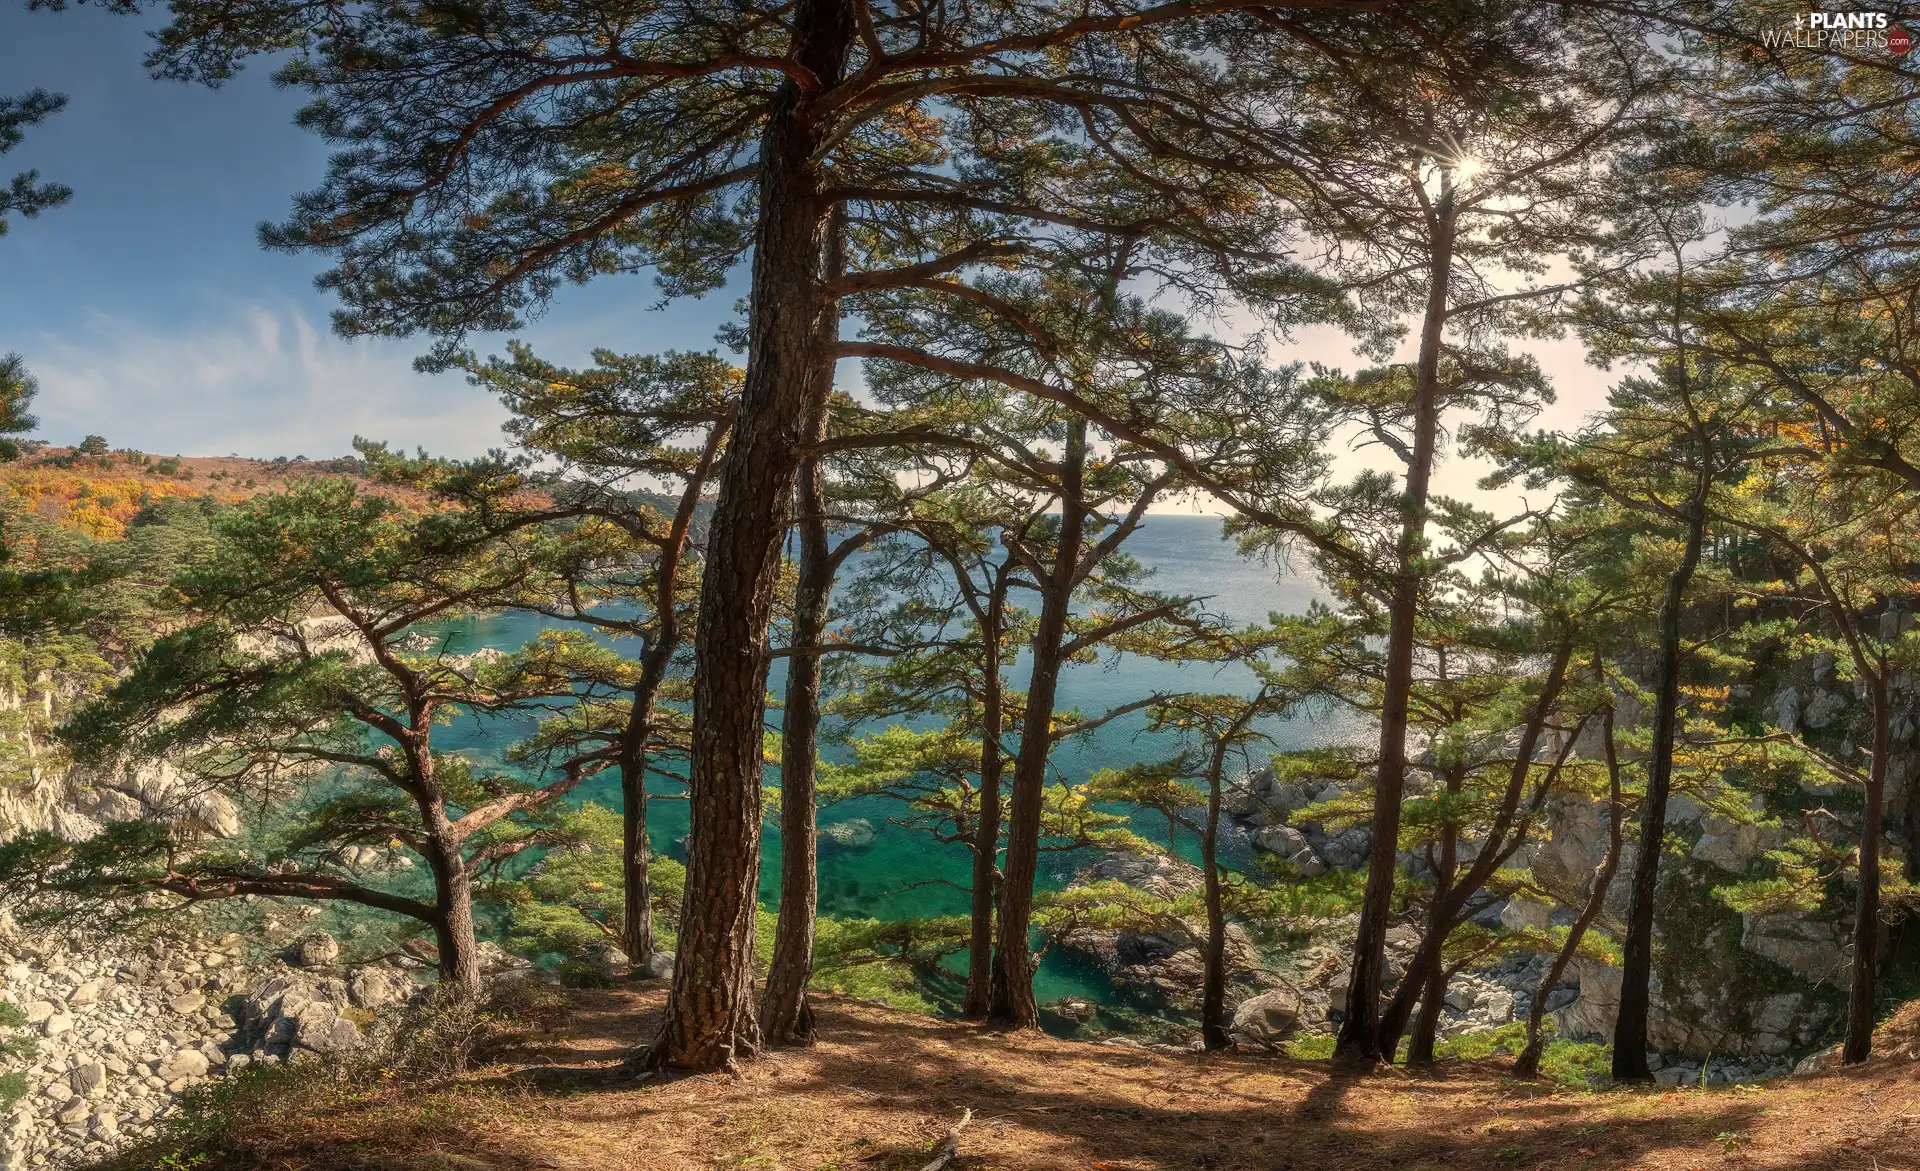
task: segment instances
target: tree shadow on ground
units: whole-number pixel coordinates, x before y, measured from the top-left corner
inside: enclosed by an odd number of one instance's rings
[[[279,1171],[707,1171],[718,1168],[865,1171],[918,1171],[964,1110],[974,1113],[955,1166],[981,1171],[1448,1171],[1458,1168],[1834,1168],[1909,1167],[1913,1145],[1899,1120],[1920,1118],[1920,1088],[1880,1067],[1872,1077],[1822,1079],[1760,1092],[1623,1090],[1597,1093],[1507,1079],[1491,1064],[1444,1066],[1427,1074],[1238,1055],[1176,1055],[987,1030],[826,997],[818,1005],[822,1043],[744,1063],[738,1071],[636,1079],[621,1063],[657,1027],[660,991],[583,993],[560,1026],[518,1044],[542,1057],[537,1064],[492,1067],[455,1086],[340,1097],[217,1137],[204,1171],[272,1167]]]

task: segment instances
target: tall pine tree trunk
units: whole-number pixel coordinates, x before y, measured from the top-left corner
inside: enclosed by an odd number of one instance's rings
[[[1216,741],[1208,772],[1208,798],[1206,820],[1201,844],[1205,907],[1208,931],[1204,960],[1202,1007],[1202,1040],[1206,1050],[1222,1049],[1232,1045],[1225,1014],[1226,961],[1226,931],[1221,880],[1217,854],[1218,831],[1222,804],[1222,782],[1228,738],[1224,735]]]
[[[819,370],[831,360],[839,310],[826,288],[832,217],[818,156],[828,128],[808,111],[800,87],[790,79],[781,83],[761,138],[747,369],[711,521],[696,638],[687,884],[674,976],[662,1030],[643,1060],[644,1064],[715,1070],[757,1053],[762,1043],[753,994],[761,806],[764,692],[768,666],[766,635],[781,564],[780,549],[802,444],[825,405]],[[796,60],[829,87],[840,79],[857,33],[851,0],[801,0],[790,19]]]
[[[981,754],[978,815],[973,842],[972,879],[968,975],[962,1012],[966,1020],[986,1019],[991,1008],[993,973],[994,912],[998,897],[1001,774],[1003,765],[1001,741],[1004,721],[1000,642],[1004,620],[1005,572],[998,569],[983,625]]]
[[[654,581],[655,631],[642,656],[642,666],[618,756],[623,805],[623,842],[622,865],[624,888],[622,943],[634,973],[644,973],[655,951],[645,782],[648,748],[659,690],[682,641],[678,587],[693,520],[703,489],[728,428],[716,424],[688,482],[661,550]]]
[[[1512,1075],[1518,1078],[1531,1078],[1537,1076],[1544,1043],[1543,1026],[1548,998],[1564,975],[1587,932],[1603,907],[1622,855],[1625,815],[1615,741],[1613,711],[1610,704],[1603,713],[1603,747],[1609,779],[1609,836],[1606,851],[1597,869],[1592,889],[1586,902],[1536,991],[1530,1008],[1526,1031],[1527,1043],[1513,1065]]]
[[[1612,1077],[1617,1081],[1648,1081],[1652,1076],[1646,1057],[1650,993],[1653,920],[1677,729],[1682,617],[1686,592],[1700,558],[1704,534],[1706,496],[1711,483],[1707,453],[1703,451],[1695,489],[1689,504],[1685,545],[1681,562],[1669,576],[1658,620],[1659,662],[1652,741],[1649,752],[1647,789],[1642,804],[1640,839],[1632,877],[1619,1006],[1613,1040]]]
[[[805,992],[812,973],[817,901],[817,874],[815,794],[822,669],[821,646],[825,637],[834,570],[829,550],[821,467],[811,458],[801,466],[798,483],[796,528],[800,551],[791,642],[796,652],[790,657],[782,723],[781,794],[781,892],[774,951],[761,1009],[762,1025],[769,1043],[776,1046],[808,1045],[815,1039],[814,1017]]]
[[[1081,482],[1087,456],[1087,426],[1083,418],[1071,420],[1062,468],[1061,515],[1058,537],[1033,645],[1033,662],[1011,791],[1007,842],[997,929],[997,946],[989,1020],[1008,1028],[1038,1028],[1038,1008],[1032,988],[1033,966],[1029,939],[1046,776],[1051,747],[1051,731],[1069,613],[1082,549],[1086,517]]]
[[[1883,664],[1878,671],[1868,674],[1872,700],[1874,743],[1862,814],[1861,836],[1858,849],[1858,885],[1852,943],[1852,966],[1846,1032],[1841,1058],[1846,1065],[1864,1062],[1869,1057],[1875,1020],[1880,924],[1880,859],[1887,763],[1891,744],[1887,667]]]
[[[1378,1033],[1378,1005],[1384,965],[1384,947],[1396,878],[1398,837],[1406,771],[1406,740],[1421,578],[1420,558],[1425,545],[1428,493],[1436,454],[1439,419],[1439,369],[1452,265],[1455,219],[1450,178],[1436,201],[1428,296],[1416,369],[1413,440],[1401,505],[1401,531],[1396,545],[1387,642],[1368,874],[1352,960],[1347,1011],[1337,1037],[1335,1056],[1353,1061],[1388,1058]]]

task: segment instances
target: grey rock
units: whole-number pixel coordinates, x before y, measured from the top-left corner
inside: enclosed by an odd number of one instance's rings
[[[1548,927],[1552,909],[1548,904],[1532,899],[1516,897],[1506,901],[1500,913],[1499,924],[1511,930],[1545,931]]]
[[[209,1072],[210,1064],[204,1054],[192,1049],[182,1049],[173,1054],[160,1064],[155,1075],[169,1084],[190,1077],[203,1077]]]
[[[1815,730],[1826,728],[1842,714],[1848,705],[1847,699],[1839,693],[1818,689],[1806,703],[1802,719],[1806,727]]]
[[[1797,690],[1792,685],[1787,685],[1777,692],[1773,699],[1774,722],[1781,730],[1791,735],[1800,731],[1800,702]]]
[[[1291,1037],[1297,1032],[1303,1008],[1298,996],[1288,989],[1276,989],[1241,1002],[1235,1009],[1228,1032],[1239,1038],[1255,1044],[1274,1045]]]
[[[298,1039],[300,1044],[306,1048],[320,1054],[333,1054],[359,1047],[364,1042],[359,1029],[353,1022],[344,1018],[335,1017],[330,1020],[315,1020],[311,1024],[303,1020]]]
[[[111,982],[96,978],[82,982],[74,990],[68,1001],[72,1005],[89,1005],[97,1003]]]
[[[105,1087],[107,1076],[106,1067],[100,1062],[95,1061],[78,1064],[70,1070],[68,1076],[69,1083],[76,1094],[91,1097],[96,1095]]]
[[[1742,947],[1787,969],[1809,983],[1818,983],[1835,977],[1848,962],[1849,940],[1845,925],[1789,914],[1748,914],[1742,916]]]
[[[195,991],[181,994],[170,999],[169,1008],[176,1014],[185,1015],[199,1012],[206,1004],[206,998],[203,993]]]
[[[72,1016],[64,1012],[57,1012],[43,1020],[41,1030],[44,1036],[51,1038],[71,1031],[74,1026],[74,1020]]]
[[[324,932],[313,932],[303,937],[294,944],[289,957],[296,965],[310,967],[330,965],[338,959],[340,951],[338,942],[330,935]]]
[[[818,832],[821,838],[843,848],[857,849],[871,846],[877,838],[877,831],[868,819],[856,818],[850,820],[821,827]]]
[[[1076,876],[1076,884],[1088,884],[1100,881],[1117,881],[1158,898],[1169,899],[1201,889],[1204,884],[1203,876],[1197,867],[1166,854],[1117,851],[1104,855]]]
[[[362,1008],[376,1009],[403,1000],[412,989],[412,982],[405,976],[385,968],[367,967],[356,972],[348,984],[348,993],[353,1004]]]
[[[1338,869],[1354,869],[1368,862],[1371,849],[1371,834],[1366,828],[1354,827],[1333,835],[1320,835],[1310,839],[1315,852],[1330,867]]]
[[[1303,874],[1310,877],[1326,873],[1326,863],[1315,853],[1304,834],[1289,825],[1267,825],[1257,830],[1251,837],[1254,848],[1279,856]]]

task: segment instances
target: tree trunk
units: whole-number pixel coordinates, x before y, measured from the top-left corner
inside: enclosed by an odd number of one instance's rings
[[[425,839],[422,852],[433,875],[437,916],[434,922],[440,981],[464,994],[478,994],[481,983],[469,877],[460,845],[438,799],[420,801],[425,825]]]
[[[1451,896],[1457,867],[1457,827],[1449,821],[1443,828],[1441,859],[1436,870],[1434,895],[1427,931],[1432,944],[1430,959],[1423,972],[1407,971],[1395,1001],[1410,996],[1416,985],[1420,990],[1420,1004],[1406,1058],[1408,1066],[1433,1064],[1436,1035],[1447,986],[1444,959],[1444,943],[1451,930]],[[1390,1056],[1398,1047],[1400,1028],[1405,1012],[1382,1017],[1381,1044]],[[1447,789],[1456,794],[1464,785],[1464,766],[1450,771]]]
[[[1857,1064],[1869,1058],[1875,1018],[1880,924],[1880,857],[1887,762],[1890,749],[1890,708],[1887,677],[1888,669],[1884,666],[1871,676],[1874,728],[1874,747],[1866,789],[1858,856],[1859,877],[1852,945],[1853,955],[1846,1035],[1841,1058],[1845,1064]]]
[[[1621,794],[1620,774],[1615,746],[1613,712],[1610,705],[1603,714],[1603,743],[1610,788],[1608,847],[1597,869],[1593,887],[1586,902],[1533,998],[1526,1030],[1527,1041],[1513,1068],[1512,1075],[1519,1078],[1536,1077],[1544,1044],[1543,1025],[1547,1000],[1569,966],[1585,934],[1603,907],[1622,854],[1625,812]]]
[[[829,550],[821,470],[817,460],[806,460],[799,472],[796,527],[800,551],[791,642],[800,651],[790,656],[782,725],[781,796],[781,892],[774,952],[761,1008],[762,1026],[771,1046],[811,1045],[815,1039],[814,1018],[806,993],[812,970],[817,901],[815,793],[822,666],[821,654],[805,650],[820,647],[825,637],[834,572]]]
[[[1705,451],[1689,508],[1686,539],[1682,560],[1668,579],[1658,621],[1660,661],[1646,794],[1642,804],[1641,831],[1631,886],[1619,1007],[1613,1041],[1612,1076],[1615,1081],[1649,1081],[1652,1076],[1646,1058],[1650,992],[1653,919],[1666,813],[1673,771],[1673,749],[1677,733],[1681,627],[1686,591],[1699,560],[1704,533],[1706,496],[1711,480]]]
[[[1070,424],[1062,470],[1061,518],[1053,565],[1047,582],[1033,648],[1033,662],[1013,779],[997,935],[997,950],[989,1019],[1002,1027],[1038,1028],[1038,1008],[1032,988],[1033,964],[1028,942],[1052,724],[1066,628],[1080,558],[1086,517],[1080,485],[1087,455],[1087,424],[1077,417]]]
[[[1418,561],[1425,544],[1428,493],[1437,446],[1439,368],[1451,271],[1455,215],[1450,177],[1444,181],[1436,206],[1429,289],[1416,370],[1413,441],[1401,503],[1401,530],[1397,544],[1385,662],[1369,868],[1352,961],[1346,1015],[1337,1036],[1335,1056],[1347,1060],[1389,1059],[1378,1033],[1378,1004],[1384,964],[1384,944],[1397,872],[1397,848],[1406,770],[1406,741],[1421,574]]]
[[[623,807],[622,828],[622,870],[624,889],[623,904],[622,947],[628,957],[631,971],[637,976],[645,973],[655,949],[652,915],[650,877],[650,848],[648,837],[643,756],[630,765],[623,759],[620,774]],[[639,704],[636,700],[635,713],[640,735],[646,735],[646,724],[637,720]]]
[[[1457,874],[1457,830],[1449,828],[1443,840],[1443,861],[1427,930],[1404,975],[1400,986],[1375,1028],[1383,1055],[1393,1055],[1416,1002],[1435,971],[1443,970],[1443,947],[1449,935],[1464,919],[1465,906],[1520,843],[1515,824],[1525,793],[1525,783],[1533,768],[1536,749],[1564,685],[1573,642],[1568,637],[1558,645],[1547,676],[1526,721],[1498,812],[1474,861],[1463,877]],[[1449,791],[1457,792],[1464,784],[1464,772],[1448,777]],[[1552,769],[1557,770],[1572,746],[1569,741]]]
[[[1222,800],[1222,778],[1227,740],[1223,736],[1216,743],[1208,774],[1208,798],[1206,822],[1201,844],[1205,904],[1208,928],[1203,979],[1202,1016],[1202,1038],[1205,1048],[1211,1050],[1231,1047],[1225,1014],[1226,956],[1226,931],[1220,875],[1217,858],[1218,831]]]
[[[968,976],[962,1013],[967,1020],[985,1020],[991,1008],[993,973],[994,911],[998,896],[1001,779],[1002,765],[1001,738],[1004,720],[1000,646],[1004,618],[1005,570],[998,570],[983,626],[981,755],[978,816],[973,845],[971,905]]]
[[[647,756],[645,747],[650,736],[655,698],[678,639],[676,622],[670,643],[665,623],[647,649],[620,751],[619,763],[623,808],[623,845],[622,864],[624,895],[622,943],[633,972],[643,974],[655,950],[650,879],[650,846],[648,838],[645,780]]]
[[[623,869],[624,897],[622,942],[634,973],[643,972],[655,951],[645,781],[648,746],[658,693],[681,642],[679,583],[690,531],[701,494],[727,428],[716,424],[686,486],[656,567],[654,587],[655,629],[643,655],[641,672],[619,751],[619,766],[623,801]]]
[[[817,156],[828,126],[810,115],[799,87],[789,78],[776,94],[761,141],[747,370],[711,520],[696,637],[687,887],[672,987],[661,1032],[642,1063],[713,1070],[758,1053],[761,1043],[753,992],[768,626],[801,444],[825,405],[818,370],[830,362],[839,309],[825,286],[832,220]],[[850,0],[801,0],[792,17],[794,51],[799,63],[830,87],[841,77],[856,33]]]

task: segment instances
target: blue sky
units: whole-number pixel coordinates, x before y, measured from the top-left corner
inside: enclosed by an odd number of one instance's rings
[[[294,194],[316,184],[326,163],[326,144],[291,124],[300,95],[275,89],[261,62],[219,90],[151,80],[140,65],[147,41],[142,22],[83,7],[52,13],[0,8],[0,93],[15,94],[37,86],[68,94],[71,103],[0,160],[0,181],[28,167],[75,189],[73,202],[30,221],[16,217],[0,245],[0,349],[21,351],[40,381],[40,436],[60,444],[97,432],[114,444],[158,453],[333,456],[347,453],[356,433],[460,456],[498,445],[501,409],[457,375],[420,376],[409,365],[425,341],[343,341],[328,332],[329,298],[310,285],[322,258],[265,252],[255,241],[257,223],[283,217]],[[583,363],[591,349],[711,348],[714,327],[732,311],[733,293],[656,312],[649,277],[610,277],[567,293],[525,334],[546,357]],[[503,338],[476,339],[481,350],[497,351]]]
[[[0,245],[0,349],[23,352],[43,387],[35,408],[44,438],[64,445],[96,432],[113,444],[162,454],[326,457],[349,453],[352,436],[363,435],[450,456],[473,455],[499,443],[500,406],[456,375],[420,376],[410,366],[424,339],[343,341],[329,333],[330,299],[310,284],[323,259],[265,252],[256,242],[255,225],[284,216],[294,195],[318,182],[326,162],[326,144],[291,124],[300,95],[274,89],[264,62],[218,90],[150,80],[140,63],[148,41],[141,22],[82,7],[54,13],[0,7],[0,93],[13,94],[38,86],[69,94],[71,104],[0,160],[0,179],[29,167],[76,189],[73,203],[30,221],[18,219]],[[644,275],[607,277],[564,293],[524,335],[546,358],[582,364],[595,346],[629,352],[712,348],[715,328],[732,313],[736,290],[656,311],[652,280]],[[1602,400],[1608,377],[1584,365],[1577,341],[1533,346],[1559,387],[1560,401],[1539,422],[1570,427]],[[1353,367],[1348,340],[1325,328],[1304,331],[1288,354]],[[1472,496],[1479,468],[1454,462],[1440,471],[1439,490]],[[1341,459],[1350,471],[1378,459],[1378,449],[1360,449]],[[498,353],[504,338],[481,337],[475,347]],[[846,363],[842,383],[857,383],[858,371]]]

